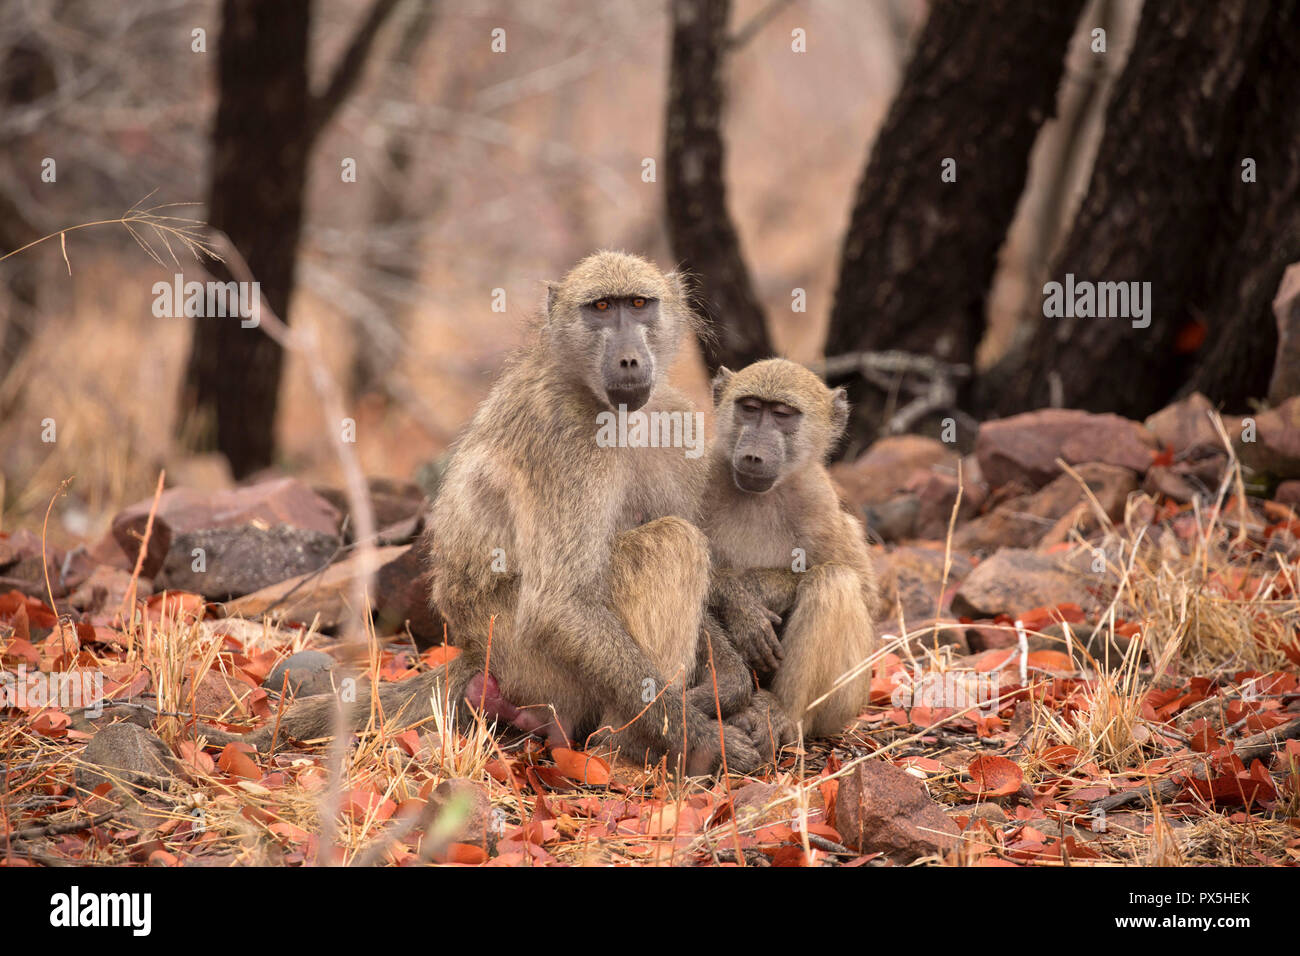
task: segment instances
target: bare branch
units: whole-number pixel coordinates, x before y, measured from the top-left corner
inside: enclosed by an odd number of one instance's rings
[[[375,0],[368,14],[353,36],[347,48],[341,57],[324,91],[313,98],[309,136],[313,139],[318,135],[350,93],[360,77],[371,48],[383,23],[397,6],[400,0]]]

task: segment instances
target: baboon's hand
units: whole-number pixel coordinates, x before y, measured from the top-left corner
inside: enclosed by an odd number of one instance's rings
[[[736,715],[732,721],[737,727],[744,730],[764,762],[773,762],[784,747],[798,743],[797,726],[788,717],[776,698],[767,690],[758,690],[754,694],[748,707]]]
[[[784,657],[781,642],[774,628],[783,621],[780,616],[767,608],[756,595],[747,589],[737,588],[728,591],[721,603],[719,611],[722,622],[732,642],[748,667],[762,674],[775,673]]]
[[[721,724],[721,734],[717,721],[692,719],[688,728],[688,750],[686,762],[687,774],[694,776],[710,775],[721,771],[723,762],[723,748],[725,747],[727,769],[734,773],[748,773],[760,766],[763,760],[744,730],[730,723]]]

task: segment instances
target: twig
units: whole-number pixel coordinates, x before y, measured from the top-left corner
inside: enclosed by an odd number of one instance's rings
[[[120,615],[128,643],[128,653],[134,648],[134,611],[138,579],[141,572],[151,536],[155,516],[164,484],[165,469],[160,471],[154,495],[141,540],[136,562],[131,577],[129,585],[125,593]]]
[[[1096,800],[1090,804],[1091,811],[1109,811],[1135,803],[1164,802],[1172,799],[1182,792],[1189,779],[1205,780],[1199,774],[1192,774],[1186,777],[1180,775],[1167,778],[1154,786],[1139,787]],[[1248,737],[1234,745],[1233,752],[1244,763],[1261,757],[1273,751],[1281,741],[1300,738],[1300,720],[1296,720],[1275,730],[1259,733]]]
[[[98,826],[108,821],[119,811],[115,808],[88,819],[36,826],[14,831],[7,836],[10,842],[30,840],[69,833]]]

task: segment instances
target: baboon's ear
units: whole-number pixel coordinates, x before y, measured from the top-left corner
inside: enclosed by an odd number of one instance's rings
[[[720,366],[712,381],[712,398],[715,408],[719,404],[724,393],[735,373],[724,366]]]
[[[545,284],[547,292],[547,316],[548,320],[553,316],[560,283],[553,281],[546,281]]]
[[[688,279],[684,273],[680,271],[674,271],[665,275],[664,277],[669,286],[674,292],[677,299],[682,302],[688,302],[690,295],[690,287]]]
[[[838,387],[831,394],[831,409],[830,420],[832,432],[832,441],[839,440],[848,425],[850,408],[847,393],[843,387]]]

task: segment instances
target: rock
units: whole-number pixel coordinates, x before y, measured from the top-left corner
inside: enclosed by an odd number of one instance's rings
[[[350,615],[353,582],[361,572],[361,555],[356,553],[330,566],[318,574],[309,574],[276,583],[227,603],[226,610],[229,615],[258,620],[266,614],[276,620],[308,623],[319,614],[322,630],[334,630]],[[406,553],[410,547],[375,548],[376,574],[386,565]],[[377,603],[372,592],[371,599],[372,606]]]
[[[1300,395],[1300,263],[1293,263],[1285,270],[1272,306],[1277,325],[1278,337],[1277,352],[1268,391],[1268,401],[1273,405],[1278,405],[1290,398]]]
[[[919,511],[919,502],[916,496],[911,494],[902,494],[876,505],[867,507],[862,511],[868,532],[883,541],[900,541],[913,537],[913,532]]]
[[[992,489],[1015,480],[1032,489],[1041,487],[1061,473],[1055,459],[1059,458],[1072,465],[1089,462],[1098,462],[1127,468],[1140,474],[1149,467],[1156,450],[1156,438],[1141,425],[1113,414],[1095,414],[1076,410],[1047,408],[1007,418],[982,423],[976,440],[975,452],[984,478]]]
[[[142,574],[150,579],[159,573],[176,535],[188,532],[249,526],[265,529],[279,525],[326,536],[337,536],[341,519],[339,511],[297,479],[279,478],[227,491],[203,493],[184,487],[167,490],[160,496]],[[112,534],[124,554],[134,563],[153,500],[145,499],[120,512],[112,522]]]
[[[122,606],[131,583],[131,574],[121,569],[105,566],[95,568],[67,599],[69,605],[87,614],[96,614],[115,611]],[[136,583],[136,597],[141,600],[153,594],[153,587],[149,579],[138,579]]]
[[[1201,493],[1188,477],[1177,472],[1170,466],[1156,465],[1149,469],[1142,486],[1144,492],[1154,497],[1164,496],[1180,503],[1189,503]]]
[[[49,588],[57,599],[67,594],[60,572],[64,552],[48,544],[43,557],[41,537],[25,529],[20,530],[0,537],[0,592],[14,589],[30,596],[41,597],[48,600],[46,582],[48,573]]]
[[[945,554],[943,547],[912,545],[897,547],[881,557],[878,566],[882,577],[893,592],[887,599],[889,604],[882,625],[896,629],[897,616],[894,594],[901,603],[905,625],[910,630],[924,621],[932,620],[946,611],[946,602],[940,600]],[[947,584],[950,593],[969,573],[974,564],[969,554],[953,550],[951,557],[951,564]]]
[[[734,790],[732,796],[733,814],[747,832],[752,828],[790,821],[796,812],[796,789],[790,786],[756,781],[751,781]],[[815,804],[820,795],[816,793],[809,794]]]
[[[906,489],[916,497],[918,505],[913,537],[929,540],[946,540],[954,506],[957,502],[959,486],[957,475],[937,469],[915,472]],[[957,523],[968,521],[976,515],[987,496],[987,487],[963,474],[961,489],[962,493],[957,516]]]
[[[1275,492],[1274,500],[1286,505],[1296,511],[1300,511],[1300,480],[1287,480],[1279,483]]]
[[[468,780],[454,778],[443,781],[434,789],[429,798],[431,817],[430,832],[435,830],[448,841],[486,847],[495,841],[496,834],[492,825],[492,809],[490,799],[482,787]],[[441,829],[451,823],[456,823],[449,834]],[[446,821],[439,819],[445,814],[449,815]]]
[[[422,547],[410,546],[395,558],[382,566],[376,576],[377,628],[379,633],[392,633],[408,629],[420,650],[443,642],[443,620],[430,603],[431,585]]]
[[[305,650],[293,654],[277,665],[266,678],[263,687],[278,694],[285,685],[285,676],[288,676],[287,690],[289,694],[300,697],[333,692],[332,671],[336,663],[335,658],[321,651]]]
[[[320,570],[337,554],[342,542],[336,535],[282,525],[267,528],[252,523],[175,534],[156,582],[160,588],[195,592],[210,600],[223,601],[259,590],[287,578]],[[197,551],[202,551],[202,564],[198,563]]]
[[[886,437],[875,442],[852,463],[837,463],[831,467],[832,476],[842,489],[850,503],[860,507],[883,503],[903,489],[908,480],[917,470],[942,465],[954,471],[958,456],[951,447],[934,439],[915,435],[899,435]]]
[[[1241,460],[1257,472],[1266,472],[1283,479],[1300,478],[1300,395],[1270,409],[1255,415],[1255,441],[1247,441],[1242,429],[1233,436]]]
[[[127,784],[130,789],[159,788],[172,776],[173,757],[165,744],[152,732],[133,723],[118,723],[103,727],[91,739],[82,754],[83,761],[92,766],[79,766],[76,775],[78,787],[90,791],[107,780],[115,779]]]
[[[938,804],[929,797],[921,781],[901,769],[881,760],[869,760],[858,765],[841,780],[836,800],[835,825],[846,844],[862,853],[882,852],[893,861],[906,864],[924,856],[940,855],[957,848],[959,829]]]
[[[1087,590],[1094,582],[1054,557],[1023,549],[1003,548],[977,565],[962,583],[952,602],[952,613],[974,619],[994,617],[1003,613],[1012,615],[1040,607],[1049,607],[1064,603],[1076,603],[1086,610],[1095,609],[1099,601]]]
[[[1062,474],[1036,492],[1003,502],[992,511],[960,528],[954,537],[954,546],[969,550],[990,550],[1001,546],[1016,547],[1031,547],[1042,539],[1062,517],[1078,513],[1082,533],[1086,534],[1098,526],[1094,510],[1078,481],[1070,474]],[[1112,522],[1122,520],[1128,496],[1137,489],[1136,474],[1129,469],[1100,463],[1086,463],[1074,469]]]
[[[408,522],[412,522],[412,528],[416,528],[428,506],[428,500],[423,489],[417,484],[384,477],[371,477],[367,481],[375,529],[386,529]],[[340,488],[316,487],[315,492],[326,499],[343,515],[349,515],[350,511],[346,494]],[[355,519],[348,522],[349,541],[355,532]],[[412,536],[418,531],[412,530]]]
[[[257,688],[251,681],[223,674],[218,668],[212,668],[199,675],[196,684],[194,668],[182,680],[182,698],[186,702],[185,711],[209,720],[228,721],[241,719],[250,715],[246,701]]]
[[[1150,416],[1145,421],[1146,428],[1155,435],[1162,445],[1170,449],[1177,455],[1199,446],[1220,446],[1220,440],[1209,416],[1215,407],[1198,391]]]
[[[40,538],[27,529],[20,529],[11,533],[0,532],[0,571],[6,571],[24,559],[37,558],[41,555],[41,542]]]

